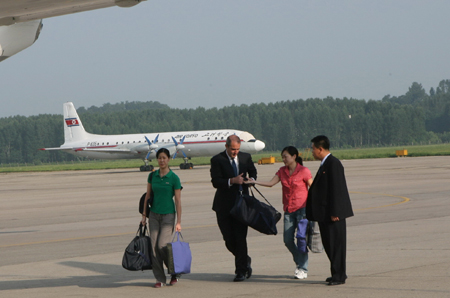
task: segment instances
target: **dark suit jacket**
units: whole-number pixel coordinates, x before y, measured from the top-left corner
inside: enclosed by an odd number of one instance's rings
[[[306,207],[306,215],[308,220],[322,222],[331,220],[331,216],[336,216],[340,219],[344,219],[353,215],[352,208],[346,182],[344,173],[344,169],[340,161],[332,155],[329,155],[315,177],[308,193],[308,197]]]
[[[235,184],[228,186],[228,179],[235,177],[234,171],[229,159],[225,151],[224,151],[214,156],[211,160],[211,181],[215,189],[217,189],[215,195],[212,208],[214,211],[228,214],[234,205],[236,197],[239,192],[239,185]],[[257,176],[257,172],[250,154],[242,152],[238,152],[239,170],[239,174],[243,173],[244,178],[252,177],[256,180]],[[243,192],[248,194],[248,185],[242,184]]]

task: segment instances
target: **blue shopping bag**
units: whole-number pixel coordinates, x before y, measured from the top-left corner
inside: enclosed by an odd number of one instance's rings
[[[191,269],[192,256],[190,248],[189,243],[185,242],[180,232],[175,232],[172,242],[167,244],[168,258],[168,268],[169,274],[185,274],[190,273]],[[180,235],[182,240],[180,242]],[[176,237],[177,241],[174,241]]]
[[[308,225],[308,220],[306,219],[301,219],[298,224],[296,236],[297,240],[297,247],[299,251],[303,253],[307,253],[308,252],[307,245],[307,238],[306,240]]]

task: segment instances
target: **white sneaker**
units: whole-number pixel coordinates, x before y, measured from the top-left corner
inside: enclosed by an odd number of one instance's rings
[[[306,279],[307,277],[307,272],[306,272],[302,269],[300,269],[296,268],[295,273],[294,275],[295,279]]]

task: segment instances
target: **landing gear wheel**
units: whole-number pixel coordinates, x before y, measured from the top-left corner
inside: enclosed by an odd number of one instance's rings
[[[154,168],[153,165],[143,165],[140,167],[140,171],[153,171]]]
[[[180,165],[180,169],[193,169],[193,167],[194,167],[192,163],[181,163]]]

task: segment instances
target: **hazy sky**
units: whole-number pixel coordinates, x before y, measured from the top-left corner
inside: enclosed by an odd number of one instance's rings
[[[380,0],[376,1],[324,0],[229,0],[225,1],[211,0],[151,0],[126,9],[116,7],[46,19],[40,37],[33,46],[0,63],[0,117],[19,115],[62,114],[62,103],[72,101],[76,107],[88,107],[124,101],[158,101],[175,108],[220,107],[224,106],[331,96],[335,98],[379,99],[388,94],[395,96],[404,94],[414,81],[421,83],[427,92],[443,79],[450,79],[450,42],[449,38],[450,18],[450,0]]]

